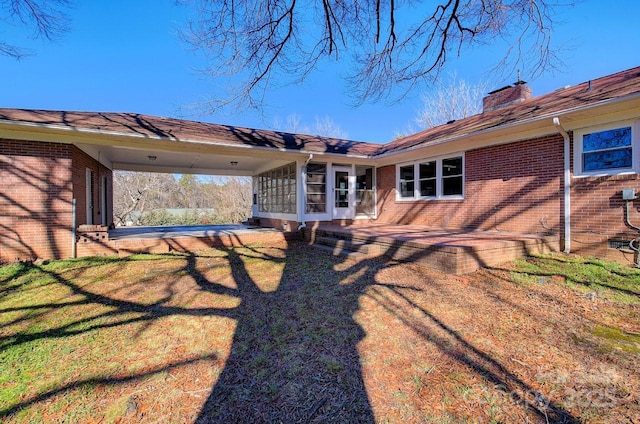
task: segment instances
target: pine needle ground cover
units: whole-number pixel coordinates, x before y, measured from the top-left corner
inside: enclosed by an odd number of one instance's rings
[[[640,423],[640,379],[636,364],[640,363],[640,271],[610,263],[560,255],[531,258],[457,277],[409,264],[375,259],[347,260],[299,243],[276,247],[252,247],[202,250],[193,254],[143,255],[126,258],[91,258],[35,264],[19,263],[0,266],[0,421],[12,423],[126,423],[332,422],[367,423],[488,423],[493,422]]]

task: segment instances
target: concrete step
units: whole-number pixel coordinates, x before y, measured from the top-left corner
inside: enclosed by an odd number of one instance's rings
[[[323,244],[318,244],[316,243],[311,245],[313,248],[322,250],[328,252],[334,256],[339,256],[347,258],[347,259],[360,260],[370,257],[360,252],[351,251],[344,249],[336,247]]]
[[[381,255],[381,250],[379,245],[361,242],[357,242],[326,236],[320,236],[315,239],[315,245],[323,245],[329,247],[337,252],[343,251],[346,253],[355,252],[368,257],[377,256]]]

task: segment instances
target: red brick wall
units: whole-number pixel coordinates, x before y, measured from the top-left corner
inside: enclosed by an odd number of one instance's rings
[[[559,231],[561,225],[562,207],[563,141],[561,136],[551,136],[528,141],[471,150],[465,153],[465,200],[453,200],[396,201],[395,176],[395,166],[380,167],[377,172],[379,208],[378,222],[388,223],[415,224],[451,228],[498,229],[505,231],[524,232],[546,232],[545,226]]]
[[[259,220],[259,225],[265,227],[274,228],[279,229],[285,231],[296,231],[300,223],[296,221],[292,221],[273,218],[268,218],[260,217],[254,219]]]
[[[516,84],[516,85],[504,88],[500,90],[493,92],[484,98],[483,99],[483,110],[486,111],[494,110],[501,107],[526,100],[531,98],[532,92],[531,88],[523,84]]]
[[[85,190],[85,169],[88,167],[94,170],[95,176],[94,198],[97,206],[94,210],[94,222],[101,223],[101,214],[106,213],[109,225],[113,220],[111,192],[112,182],[111,171],[74,146],[65,144],[10,140],[0,140],[0,240],[0,261],[7,261],[43,258],[66,258],[72,256],[72,202],[75,194],[77,201],[77,224],[86,223]],[[100,204],[100,183],[102,174],[107,176],[108,194],[107,208],[103,211]]]
[[[640,177],[636,174],[604,177],[572,177],[571,204],[571,250],[576,253],[586,255],[601,257],[607,257],[625,262],[631,262],[635,260],[633,254],[621,252],[608,247],[610,239],[631,240],[639,236],[638,231],[628,227],[625,222],[625,202],[622,198],[622,188],[635,188],[636,194],[640,196]],[[632,224],[640,227],[640,201],[631,201],[629,207],[629,218]]]
[[[77,202],[77,225],[88,224],[86,202],[86,195],[87,191],[86,182],[86,168],[93,170],[93,224],[102,224],[102,214],[107,215],[106,225],[113,224],[113,208],[112,189],[113,185],[112,176],[112,171],[107,168],[81,150],[74,146],[72,151],[73,165],[73,194]],[[107,179],[107,204],[103,211],[102,200],[102,179],[105,175]]]
[[[563,139],[557,135],[528,141],[472,150],[465,153],[465,200],[448,200],[399,202],[395,200],[395,166],[379,167],[378,174],[379,222],[428,225],[437,227],[495,229],[518,232],[540,232],[545,230],[541,223],[563,236],[564,217],[563,186]],[[634,174],[608,177],[571,177],[571,251],[583,255],[612,258],[624,262],[634,261],[634,255],[608,248],[608,239],[631,240],[638,236],[638,232],[625,224],[625,205],[621,193],[623,188],[634,188],[640,196],[640,175]],[[630,220],[633,225],[640,226],[640,201],[633,201],[630,205]]]
[[[72,235],[72,183],[71,170],[72,154],[70,145],[50,143],[41,143],[25,141],[0,140],[0,149],[0,223],[0,260],[8,261],[22,259],[69,257],[71,253]]]

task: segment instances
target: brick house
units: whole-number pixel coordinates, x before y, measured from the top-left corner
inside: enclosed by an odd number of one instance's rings
[[[253,176],[254,186],[253,216],[263,225],[291,231],[320,222],[413,224],[444,228],[556,234],[564,251],[621,258],[629,255],[627,244],[638,236],[640,220],[634,193],[640,190],[640,66],[535,97],[523,81],[490,93],[483,101],[484,112],[381,145],[125,113],[110,113],[0,109],[0,260],[20,258],[62,258],[74,255],[75,228],[81,224],[112,225],[112,170]]]

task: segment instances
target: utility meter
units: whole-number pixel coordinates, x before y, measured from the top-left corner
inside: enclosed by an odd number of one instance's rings
[[[634,188],[623,188],[622,191],[622,199],[625,200],[632,200],[636,199],[635,190]]]

